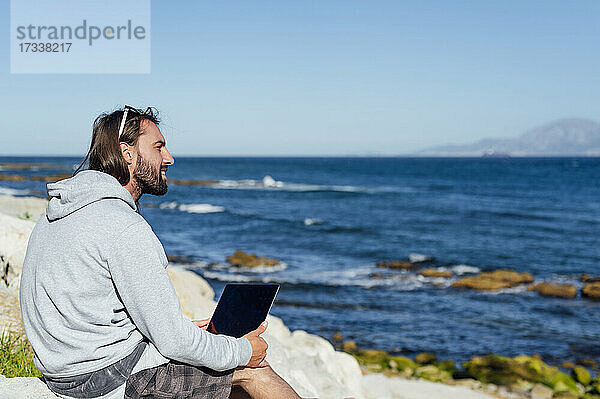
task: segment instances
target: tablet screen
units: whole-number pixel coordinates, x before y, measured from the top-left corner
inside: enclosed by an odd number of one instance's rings
[[[279,288],[279,284],[227,284],[224,289],[210,322],[207,330],[215,334],[222,334],[239,338],[251,331],[255,330],[266,318],[275,298]]]

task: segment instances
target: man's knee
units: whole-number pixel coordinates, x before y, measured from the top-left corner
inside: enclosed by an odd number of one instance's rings
[[[276,374],[270,366],[255,368],[247,368],[236,369],[233,374],[233,385],[242,385],[246,384],[250,382],[255,383],[267,383],[275,378]]]

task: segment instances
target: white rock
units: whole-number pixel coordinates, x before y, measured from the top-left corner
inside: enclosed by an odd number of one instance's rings
[[[24,332],[22,324],[20,307],[18,295],[18,292],[5,286],[3,282],[0,282],[0,336],[6,333],[10,333],[11,332],[19,334],[23,334]]]
[[[489,399],[492,397],[487,394],[471,390],[467,388],[459,386],[453,386],[421,380],[408,380],[401,378],[395,377],[388,379],[388,386],[393,394],[393,399],[430,399],[434,398],[447,399]]]
[[[20,281],[21,272],[29,238],[35,223],[29,220],[23,220],[0,212],[0,280],[6,281],[11,289],[18,290]]]
[[[468,379],[460,379],[455,381],[455,385],[463,386],[472,389],[479,389],[482,387],[482,383],[479,381],[470,378]]]
[[[24,199],[8,196],[0,196],[0,334],[7,332],[22,333],[23,329],[21,320],[20,307],[18,299],[18,292],[23,264],[29,238],[35,223],[30,220],[24,220],[11,215],[26,209],[33,213],[37,210],[32,204],[37,204],[38,209],[36,215],[44,210],[46,201],[33,198],[19,208],[17,204]]]
[[[46,386],[44,382],[37,378],[22,377],[8,378],[0,375],[0,398],[5,399],[57,399],[57,396],[52,393]]]
[[[533,388],[530,393],[532,399],[551,399],[553,395],[553,390],[546,386],[538,383]]]
[[[41,198],[31,197],[17,197],[9,195],[0,195],[0,213],[18,218],[25,219],[36,222],[45,211],[47,204],[47,200]]]
[[[490,383],[485,386],[485,390],[488,392],[493,393],[497,392],[498,388],[498,386]]]
[[[208,283],[194,272],[187,270],[169,266],[167,271],[174,286],[182,308],[183,313],[190,318],[199,320],[209,318],[212,314],[216,305],[214,301],[214,292]]]
[[[362,392],[365,399],[390,399],[394,398],[390,389],[389,379],[384,376],[380,374],[370,374],[372,375],[367,375],[362,378]],[[398,396],[399,398],[403,398],[402,396]]]
[[[347,389],[350,394],[355,397],[359,397],[362,390],[362,383],[361,385],[362,374],[361,370],[355,358],[348,354],[343,352],[335,352],[336,362],[339,368],[340,377],[339,378],[341,382]]]

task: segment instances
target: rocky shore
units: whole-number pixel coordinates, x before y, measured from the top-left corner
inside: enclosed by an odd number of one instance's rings
[[[578,297],[578,290],[576,286],[570,283],[564,283],[549,281],[536,281],[532,275],[526,272],[522,273],[509,269],[499,269],[462,277],[450,283],[451,288],[485,291],[495,291],[523,286],[529,291],[536,291],[540,296],[572,299]],[[424,268],[420,266],[425,262],[418,262],[407,260],[393,260],[391,261],[380,261],[376,263],[377,267],[392,270],[413,271],[424,277],[440,280],[447,280],[456,277],[453,273],[443,268]],[[583,274],[579,279],[583,284],[580,294],[583,299],[600,300],[600,277]],[[391,276],[381,273],[372,273],[371,278],[388,278]],[[431,281],[431,285],[442,285],[441,281]]]
[[[474,357],[460,365],[451,360],[438,361],[434,353],[419,353],[413,359],[402,356],[395,356],[381,350],[367,349],[358,349],[351,340],[339,345],[356,358],[361,366],[370,372],[376,372],[388,376],[398,376],[409,379],[424,380],[458,386],[481,391],[497,397],[520,399],[549,399],[553,398],[570,399],[578,398],[595,399],[600,398],[600,380],[592,375],[586,367],[570,362],[565,362],[562,366],[563,371],[544,362],[539,355],[528,356],[524,355],[509,357],[492,354]],[[598,364],[589,358],[584,362],[593,369],[598,371]],[[340,341],[342,336],[336,336],[333,341]]]
[[[448,360],[438,361],[434,354],[421,354],[412,359],[376,350],[361,349],[337,335],[333,340],[338,350],[328,340],[301,330],[290,331],[279,318],[269,316],[269,326],[264,336],[269,344],[268,360],[274,370],[284,377],[303,397],[336,398],[352,397],[369,399],[376,398],[421,399],[425,398],[462,399],[483,399],[493,397],[518,398],[577,398],[600,399],[600,382],[583,366],[572,364],[568,373],[550,366],[534,356],[519,356],[511,358],[494,355],[476,357],[459,366]],[[23,336],[18,299],[19,279],[28,239],[35,222],[43,213],[46,203],[44,199],[0,196],[0,334],[12,334]],[[205,280],[193,272],[170,266],[168,271],[180,301],[184,314],[193,319],[209,318],[215,307],[213,290]],[[55,398],[36,377],[7,378],[0,375],[0,398]],[[239,252],[229,259],[231,264],[248,267],[275,264],[275,260]],[[445,271],[423,269],[423,275],[445,278],[447,274],[439,275]],[[529,277],[520,275],[518,284],[531,284]],[[382,266],[404,269],[408,264],[391,264]],[[514,275],[501,272],[492,275],[512,279]],[[489,279],[490,275],[484,275],[481,279]]]

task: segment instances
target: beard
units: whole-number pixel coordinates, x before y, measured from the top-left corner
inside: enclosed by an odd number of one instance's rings
[[[163,195],[167,193],[168,185],[166,180],[161,173],[161,167],[154,167],[140,156],[137,160],[133,173],[133,177],[135,181],[137,188],[140,192],[140,194]]]

